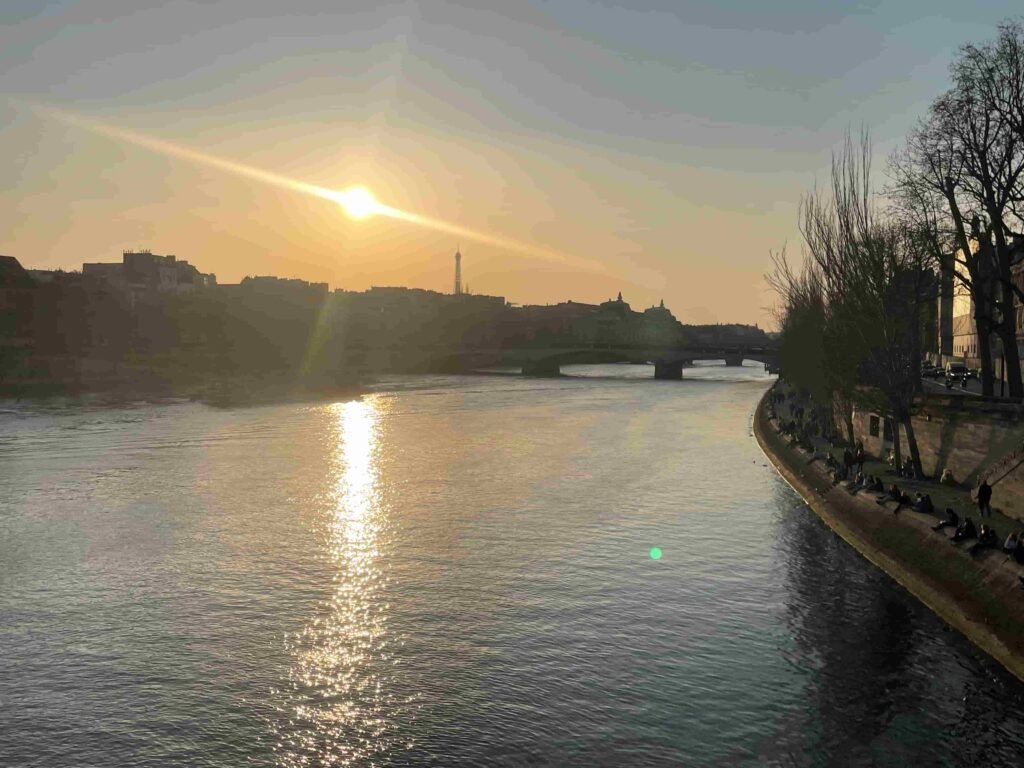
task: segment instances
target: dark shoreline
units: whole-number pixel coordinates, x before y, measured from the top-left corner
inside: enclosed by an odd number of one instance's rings
[[[50,386],[16,391],[0,391],[0,402],[39,405],[52,405],[58,403],[78,403],[98,407],[116,407],[141,403],[170,404],[189,402],[198,402],[214,408],[228,408],[298,402],[312,402],[341,399],[353,399],[366,395],[372,382],[349,383],[332,386],[306,386],[292,382],[254,376],[230,380],[221,380],[183,386],[171,384],[155,387],[126,384],[109,387]]]
[[[775,391],[773,386],[761,398],[754,413],[753,431],[758,444],[783,478],[830,528],[864,557],[891,577],[945,622],[998,662],[1019,679],[1024,681],[1024,599],[1015,570],[1001,566],[1002,555],[975,560],[960,548],[950,548],[945,537],[931,532],[928,526],[915,521],[912,513],[905,513],[899,518],[880,512],[873,501],[851,496],[840,487],[833,487],[830,479],[816,467],[809,465],[807,456],[788,446],[772,425],[765,408],[768,397]]]

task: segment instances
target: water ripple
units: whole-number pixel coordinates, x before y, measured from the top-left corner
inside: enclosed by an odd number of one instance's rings
[[[556,382],[477,377],[406,377],[359,401],[216,411],[193,404],[145,405],[109,410],[69,407],[0,415],[0,760],[3,765],[446,765],[1017,765],[1024,746],[1021,687],[832,535],[765,463],[749,434],[750,410],[766,383],[760,371],[698,370],[696,382],[640,382],[649,369],[602,366]]]

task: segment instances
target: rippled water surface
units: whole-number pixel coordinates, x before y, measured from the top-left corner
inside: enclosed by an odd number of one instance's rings
[[[759,368],[687,370],[684,382],[654,382],[649,366],[570,367],[562,380],[528,380],[509,376],[397,378],[358,401],[219,410],[189,403],[101,409],[84,405],[10,406],[0,415],[0,766],[389,765],[1020,765],[1024,759],[1023,688],[835,538],[773,471],[750,435],[751,412],[768,382]]]

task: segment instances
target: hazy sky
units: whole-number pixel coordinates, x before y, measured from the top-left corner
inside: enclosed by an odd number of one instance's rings
[[[235,0],[228,2],[53,2],[6,0],[0,6],[0,251],[36,268],[80,268],[82,261],[115,261],[129,247],[177,254],[228,283],[252,273],[300,277],[351,289],[396,284],[451,291],[454,236],[392,219],[349,220],[335,204],[174,158],[59,122],[28,107],[43,104],[321,186],[340,189],[362,183],[388,205],[574,257],[568,261],[462,240],[464,279],[474,293],[498,294],[518,303],[604,300],[619,291],[639,310],[663,298],[683,322],[767,322],[772,299],[763,282],[769,248],[799,249],[795,217],[800,196],[826,174],[831,152],[848,126],[868,125],[884,158],[948,82],[948,65],[959,44],[994,38],[996,22],[1021,9],[1020,2],[735,0],[424,2]]]

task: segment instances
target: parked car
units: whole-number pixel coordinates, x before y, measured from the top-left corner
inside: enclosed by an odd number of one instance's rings
[[[943,369],[937,366],[931,365],[926,365],[922,367],[922,377],[927,378],[939,378],[945,375],[945,373]]]

